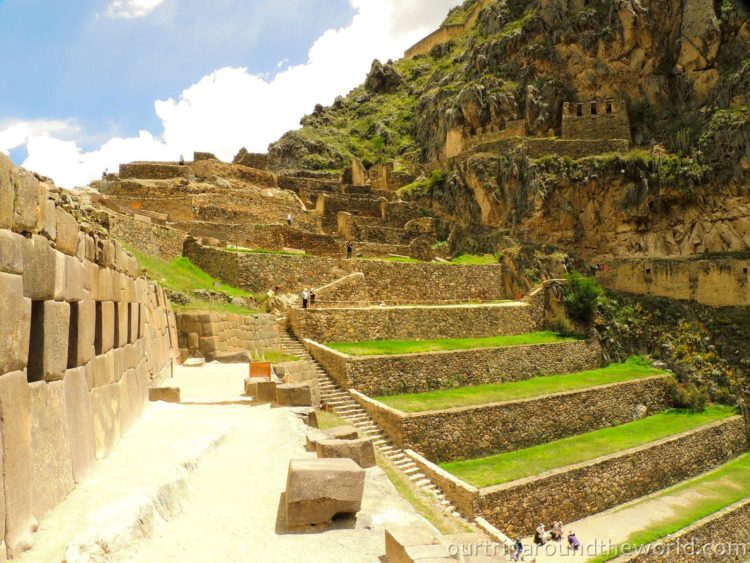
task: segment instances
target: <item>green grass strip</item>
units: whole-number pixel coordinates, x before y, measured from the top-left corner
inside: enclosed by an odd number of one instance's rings
[[[608,561],[623,553],[622,545],[627,544],[631,549],[657,541],[725,508],[750,497],[750,454],[744,454],[739,457],[702,476],[684,482],[642,500],[642,504],[661,500],[668,502],[675,497],[681,497],[679,508],[673,515],[649,524],[648,528],[632,533],[623,544],[608,554],[591,559],[590,563]],[[637,508],[638,503],[625,506],[623,510]]]
[[[419,340],[393,340],[358,342],[338,342],[328,343],[327,346],[348,355],[383,355],[406,354],[481,348],[504,347],[524,345],[569,342],[577,340],[574,338],[564,337],[553,332],[545,331],[515,335],[478,338]]]
[[[616,363],[599,369],[560,375],[542,376],[518,382],[480,385],[432,392],[381,397],[375,399],[402,412],[422,412],[530,398],[550,394],[577,390],[646,378],[662,373],[640,357],[633,357],[623,363]]]
[[[607,428],[529,448],[482,458],[439,464],[442,468],[463,480],[478,487],[484,487],[504,483],[622,451],[697,428],[731,416],[736,413],[732,407],[713,405],[700,413],[679,409],[674,409],[623,425]]]

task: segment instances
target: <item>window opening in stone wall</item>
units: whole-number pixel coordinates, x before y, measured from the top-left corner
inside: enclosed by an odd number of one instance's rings
[[[67,368],[70,369],[78,367],[78,334],[79,312],[79,302],[72,302],[70,305],[70,315],[68,345],[68,355]]]
[[[579,103],[577,104],[576,105],[576,115],[579,117],[583,116],[583,104]]]
[[[43,362],[45,342],[44,333],[44,301],[32,301],[30,334],[28,360],[27,363],[27,378],[29,382],[43,381]]]
[[[597,115],[598,113],[598,106],[597,102],[591,102],[590,106],[591,114],[592,115]]]
[[[141,332],[141,325],[142,305],[137,303],[137,339],[141,339],[143,336]]]
[[[611,100],[608,100],[606,103],[606,113],[608,114],[612,114],[613,112],[613,104]]]
[[[103,353],[103,337],[102,306],[102,302],[96,302],[95,323],[95,354],[98,356]]]

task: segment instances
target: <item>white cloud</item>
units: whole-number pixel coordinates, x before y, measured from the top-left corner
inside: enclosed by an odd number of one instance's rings
[[[112,19],[130,19],[143,17],[149,14],[165,1],[163,0],[113,0],[108,6],[105,15]]]
[[[373,59],[399,58],[405,49],[438,26],[449,8],[462,0],[412,0],[407,10],[402,0],[348,0],[356,12],[349,27],[327,30],[310,48],[306,63],[285,68],[270,79],[252,74],[245,68],[224,68],[217,70],[183,91],[179,98],[155,101],[155,110],[164,128],[160,136],[143,131],[136,138],[111,140],[95,151],[82,152],[74,142],[64,140],[53,130],[30,130],[21,143],[13,127],[0,130],[0,150],[6,151],[25,142],[29,156],[23,165],[51,177],[61,185],[70,187],[85,184],[98,177],[105,168],[115,170],[120,163],[136,160],[176,160],[181,153],[188,157],[194,150],[214,152],[219,158],[229,161],[242,145],[252,151],[261,152],[288,130],[299,127],[300,118],[311,111],[316,103],[331,104],[336,96],[345,94],[363,81]],[[154,4],[156,0],[139,0],[140,4]],[[134,0],[119,4],[134,4]]]

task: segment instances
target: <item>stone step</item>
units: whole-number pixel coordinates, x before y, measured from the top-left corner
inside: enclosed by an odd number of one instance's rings
[[[409,479],[413,481],[417,481],[426,478],[426,475],[420,472],[413,474],[409,476]]]
[[[419,468],[415,465],[416,466],[405,468],[407,469],[402,469],[402,472],[407,475],[411,475],[418,472]]]
[[[431,484],[431,480],[425,476],[425,478],[420,479],[416,481],[416,485],[422,488],[424,488],[426,485]]]

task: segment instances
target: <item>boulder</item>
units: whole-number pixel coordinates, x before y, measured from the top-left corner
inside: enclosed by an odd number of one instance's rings
[[[205,366],[206,362],[204,358],[189,358],[182,363],[183,367],[196,368]]]
[[[317,444],[319,441],[331,439],[324,431],[317,430],[306,432],[306,439],[305,450],[312,452],[317,452]]]
[[[303,406],[312,406],[312,397],[309,384],[284,384],[276,386],[276,403],[280,406],[292,406],[296,407]]]
[[[386,93],[392,94],[396,92],[404,79],[403,78],[390,60],[384,65],[377,59],[372,62],[371,69],[365,81],[365,87],[368,91],[379,94]]]
[[[179,404],[181,401],[181,391],[179,387],[162,387],[158,388],[149,388],[149,401],[155,402],[159,401]]]
[[[418,546],[433,545],[437,545],[438,542],[434,535],[427,533],[423,529],[413,526],[390,526],[385,529],[385,538],[386,558],[389,563],[410,563],[414,560],[408,557],[407,549]]]
[[[300,460],[292,460],[289,465],[285,499],[286,511],[286,523],[288,527],[294,527],[330,523],[335,516],[343,514],[356,514],[361,508],[365,479],[365,471],[349,459],[304,459]]]
[[[314,407],[297,407],[291,409],[293,413],[307,425],[316,428],[318,428],[316,411]]]
[[[350,440],[337,440],[327,439],[318,441],[316,448],[318,458],[347,458],[351,459],[361,467],[366,468],[372,467],[376,465],[375,451],[372,439],[365,438]]]
[[[249,352],[245,350],[241,350],[237,351],[222,351],[210,352],[206,354],[206,361],[217,361],[221,363],[250,363],[251,359]]]

